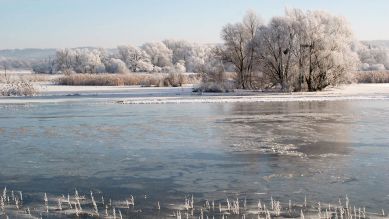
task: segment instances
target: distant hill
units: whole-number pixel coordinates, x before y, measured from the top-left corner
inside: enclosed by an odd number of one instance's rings
[[[54,57],[57,49],[52,48],[46,49],[42,49],[29,48],[25,49],[14,49],[0,50],[0,68],[5,65],[10,69],[31,69],[33,65],[51,57]],[[97,49],[97,47],[78,47],[81,49]],[[116,51],[116,49],[107,49],[107,53],[112,53]]]
[[[9,69],[31,69],[34,64],[39,62],[49,57],[53,57],[55,54],[56,49],[8,49],[6,50],[0,50],[0,65],[1,67],[5,66]]]
[[[362,41],[362,43],[376,47],[385,48],[383,49],[389,50],[389,40],[374,40],[370,41]]]
[[[0,57],[7,58],[15,58],[27,60],[42,59],[47,58],[50,56],[54,56],[55,54],[57,49],[52,48],[46,49],[42,49],[29,48],[25,49],[14,49],[0,50]],[[107,49],[106,49],[108,53],[112,53],[116,51],[118,49],[114,48],[109,48]],[[96,47],[77,47],[80,49],[91,49],[89,50],[95,49],[99,49]]]
[[[8,50],[10,49],[6,50],[0,50],[0,57],[11,58],[25,59],[30,60],[46,58],[50,56],[54,56],[55,54],[56,49],[16,49]]]

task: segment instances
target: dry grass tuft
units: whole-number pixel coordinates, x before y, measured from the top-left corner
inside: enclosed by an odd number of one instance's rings
[[[59,75],[51,74],[24,74],[19,76],[21,80],[31,82],[49,82],[53,80],[55,78],[59,77]]]
[[[359,71],[354,73],[354,80],[358,83],[389,83],[389,71]]]
[[[55,83],[61,85],[84,86],[123,86],[138,85],[147,87],[154,86],[158,87],[165,86],[181,86],[184,84],[193,83],[198,81],[194,75],[181,74],[177,73],[171,74],[157,74],[135,73],[131,73],[127,74],[73,74],[65,75],[56,79],[55,78]]]

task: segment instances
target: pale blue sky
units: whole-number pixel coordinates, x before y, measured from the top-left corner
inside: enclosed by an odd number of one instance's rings
[[[162,40],[167,38],[184,39],[201,43],[220,43],[220,30],[225,23],[240,21],[247,10],[253,9],[267,21],[274,15],[283,15],[285,7],[293,8],[314,9],[325,10],[337,15],[343,15],[349,20],[358,38],[363,40],[384,39],[389,39],[389,0],[0,0],[0,49],[17,48],[52,48],[86,46],[115,47],[120,44],[128,44],[139,45],[145,42]]]

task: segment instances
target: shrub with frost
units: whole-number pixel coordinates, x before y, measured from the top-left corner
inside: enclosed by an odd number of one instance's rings
[[[32,83],[25,81],[10,81],[12,82],[4,83],[0,84],[0,95],[3,96],[32,96],[37,94],[38,92],[38,90],[34,87]]]
[[[154,68],[152,64],[150,62],[141,60],[137,62],[137,71],[142,72],[152,72]]]
[[[175,64],[174,69],[176,72],[182,73],[186,72],[185,61],[181,60]]]
[[[151,63],[155,66],[162,67],[172,66],[172,59],[173,55],[172,51],[163,43],[161,42],[153,42],[149,43],[146,43],[142,45],[141,49],[145,51],[147,53],[150,58]]]
[[[135,47],[130,45],[127,45],[123,46],[118,46],[118,58],[122,60],[132,72],[148,72],[152,70],[152,65],[150,61],[150,56],[143,50],[137,47]]]
[[[122,60],[114,58],[111,58],[106,67],[107,72],[112,73],[128,73],[129,71],[129,70],[126,65]]]

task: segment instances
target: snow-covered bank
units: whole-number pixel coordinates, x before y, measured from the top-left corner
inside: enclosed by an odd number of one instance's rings
[[[117,103],[126,104],[163,104],[196,103],[227,103],[250,102],[282,102],[295,101],[299,102],[320,101],[330,101],[353,100],[389,100],[389,96],[289,96],[285,95],[281,96],[263,96],[257,95],[259,96],[205,96],[201,97],[179,98],[166,97],[138,98],[130,98],[123,100],[116,101]]]
[[[310,101],[328,101],[351,100],[389,100],[389,84],[357,84],[345,85],[335,88],[331,88],[321,92],[276,93],[238,90],[233,93],[225,93],[221,94],[207,93],[200,94],[192,93],[192,86],[188,86],[175,88],[169,87],[149,87],[123,86],[114,87],[110,86],[62,86],[47,84],[41,84],[40,96],[30,97],[6,97],[0,98],[0,104],[29,103],[47,103],[70,102],[99,102],[129,104],[153,104],[176,103],[220,103],[243,102],[263,102]]]
[[[99,94],[126,94],[149,93],[164,93],[168,92],[170,93],[181,92],[185,91],[190,93],[192,89],[193,85],[185,85],[182,87],[151,87],[129,86],[74,86],[60,85],[56,85],[49,83],[37,83],[36,85],[40,88],[41,96],[46,96],[69,95],[76,95]]]

